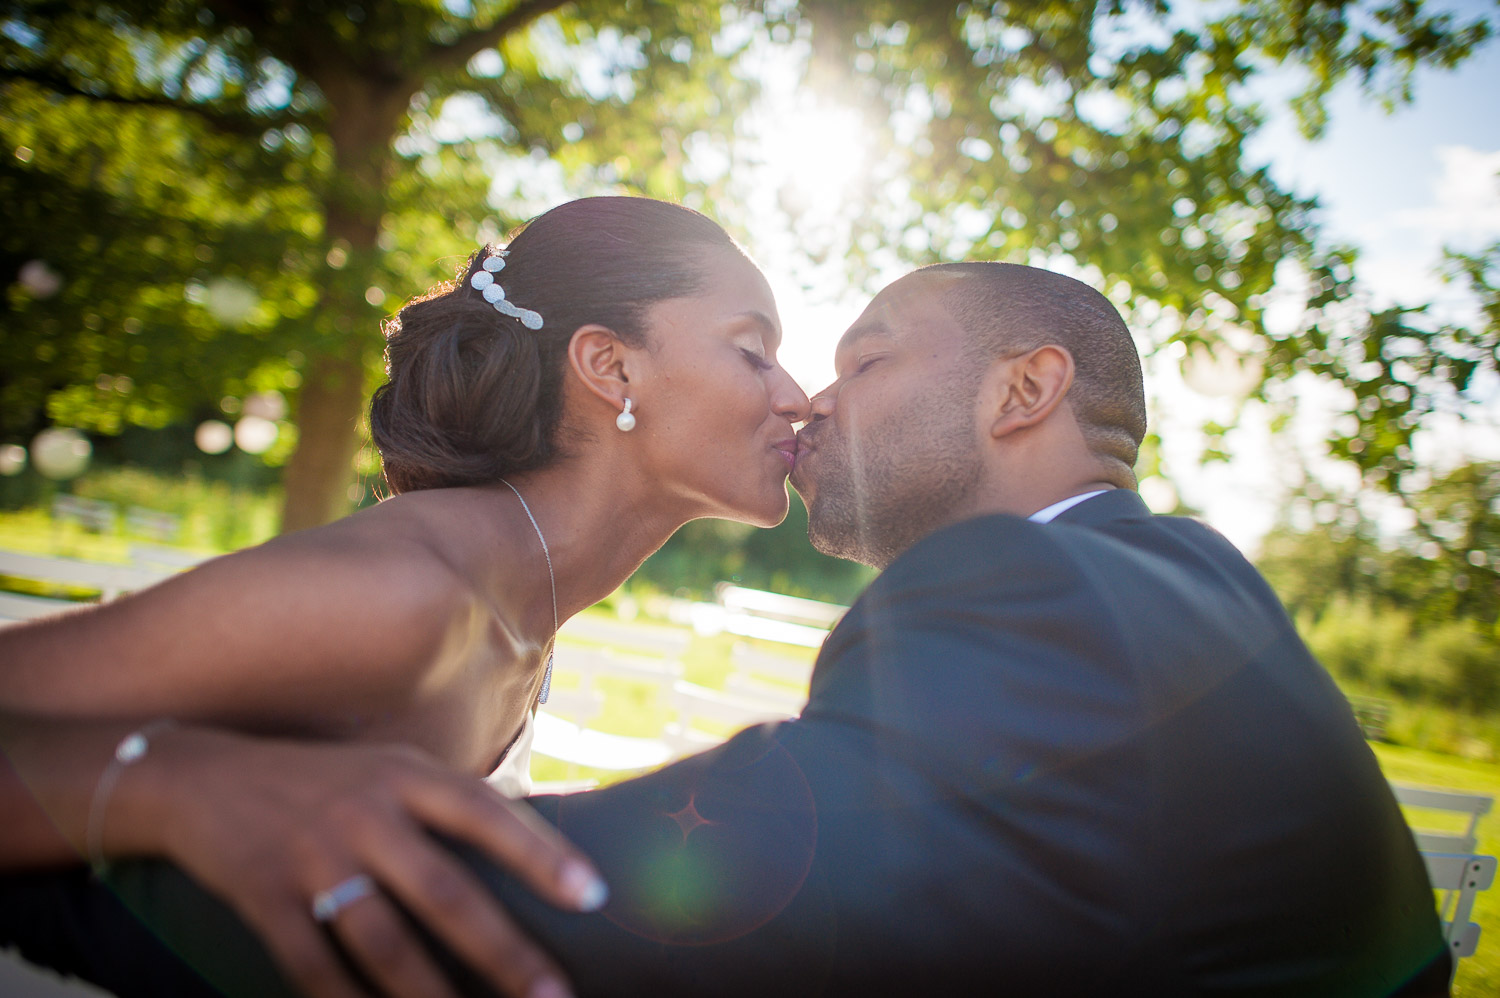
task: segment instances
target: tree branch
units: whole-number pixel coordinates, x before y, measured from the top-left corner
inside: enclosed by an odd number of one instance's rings
[[[319,52],[310,33],[289,32],[270,19],[263,3],[258,0],[206,0],[205,5],[217,18],[248,30],[256,42],[302,75],[318,81],[317,69],[332,54],[332,50]],[[273,46],[267,43],[272,37],[279,43]]]
[[[31,83],[61,96],[78,97],[105,103],[169,110],[196,116],[221,132],[239,135],[256,135],[269,129],[307,122],[306,116],[285,112],[263,115],[237,111],[227,111],[210,105],[187,102],[155,94],[128,95],[82,86],[62,76],[33,69],[0,69],[0,83],[17,80]]]
[[[523,0],[488,28],[474,30],[450,43],[431,46],[426,64],[434,70],[445,71],[461,67],[480,51],[495,46],[511,33],[520,30],[535,20],[567,4],[572,0]]]

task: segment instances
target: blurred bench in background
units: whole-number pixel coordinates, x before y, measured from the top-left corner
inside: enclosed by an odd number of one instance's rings
[[[1384,741],[1391,710],[1391,702],[1382,698],[1355,695],[1346,697],[1366,740]]]
[[[1496,857],[1476,854],[1479,822],[1493,807],[1493,796],[1448,789],[1416,786],[1391,782],[1392,789],[1398,801],[1406,811],[1418,848],[1421,852],[1434,890],[1440,893],[1438,907],[1443,933],[1454,959],[1455,973],[1458,959],[1474,955],[1480,936],[1480,926],[1470,920],[1477,893],[1493,887],[1496,870]],[[1435,819],[1439,827],[1427,827]]]
[[[1422,854],[1433,889],[1443,892],[1444,899],[1440,908],[1443,934],[1454,960],[1454,974],[1460,959],[1475,954],[1482,927],[1470,920],[1477,894],[1493,886],[1497,864],[1496,857],[1461,853],[1422,852]]]
[[[681,659],[694,635],[684,628],[642,623],[618,623],[593,615],[580,615],[563,626],[556,649],[555,678],[548,703],[539,709],[534,752],[577,766],[619,773],[647,768],[720,744],[732,732],[753,724],[797,716],[805,703],[811,661],[771,653],[738,641],[731,650],[732,671],[723,690],[685,681]],[[643,699],[668,717],[663,727],[649,736],[606,735],[588,729],[604,712],[607,698],[620,690],[616,683],[637,686]]]
[[[1461,829],[1450,827],[1439,829],[1412,824],[1413,833],[1421,850],[1425,852],[1460,853],[1472,853],[1477,845],[1477,829],[1481,818],[1492,810],[1493,796],[1446,789],[1423,787],[1392,782],[1391,786],[1398,802],[1407,808],[1438,813],[1440,823],[1450,826],[1462,825]]]
[[[762,722],[783,720],[799,715],[806,701],[806,694],[798,695],[725,689],[721,691],[679,680],[673,685],[671,702],[678,718],[665,729],[664,736],[675,757],[688,755],[723,742],[727,734]]]
[[[113,533],[120,517],[115,503],[67,494],[58,494],[52,499],[51,518],[58,523],[75,522],[91,533]],[[142,537],[159,542],[170,542],[176,540],[181,530],[181,518],[175,514],[131,504],[124,512],[126,533],[131,536]]]
[[[159,542],[170,542],[176,540],[181,530],[181,519],[177,515],[139,506],[129,506],[125,514],[127,533],[132,536],[146,537]]]
[[[0,550],[0,575],[28,583],[30,588],[61,593],[57,595],[11,592],[0,592],[0,624],[32,619],[72,609],[88,603],[112,600],[122,594],[152,585],[204,559],[182,554],[177,565],[166,565],[149,553],[139,562],[128,564],[101,563]],[[73,598],[81,592],[83,598]]]
[[[114,528],[117,514],[113,503],[65,494],[59,494],[54,497],[51,508],[52,518],[56,521],[77,523],[93,533],[111,532]]]

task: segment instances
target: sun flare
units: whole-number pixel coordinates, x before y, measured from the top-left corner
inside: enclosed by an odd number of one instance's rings
[[[835,210],[867,171],[869,141],[856,111],[810,98],[796,98],[765,109],[756,128],[754,157],[765,170],[767,182],[775,186],[785,207],[797,213]]]

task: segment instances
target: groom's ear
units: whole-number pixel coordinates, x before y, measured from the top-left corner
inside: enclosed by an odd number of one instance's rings
[[[999,439],[1017,431],[1040,424],[1059,406],[1071,387],[1075,372],[1075,364],[1071,353],[1060,345],[1050,344],[995,362],[981,390],[985,418],[989,420],[988,432],[991,439]]]
[[[594,395],[607,402],[616,410],[621,408],[624,398],[629,394],[630,370],[633,365],[630,349],[613,330],[603,325],[591,324],[578,328],[570,338],[567,355],[569,364],[579,381]]]

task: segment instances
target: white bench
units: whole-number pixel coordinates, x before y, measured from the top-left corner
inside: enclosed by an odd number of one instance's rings
[[[619,735],[590,730],[589,725],[603,709],[605,694],[595,686],[598,679],[620,679],[645,683],[668,691],[683,669],[677,662],[618,655],[605,650],[578,647],[559,642],[555,648],[555,668],[558,674],[577,674],[579,686],[566,688],[554,683],[547,702],[538,709],[533,752],[571,765],[616,772],[650,769],[672,759],[672,748],[662,739]]]
[[[181,518],[174,514],[139,506],[131,506],[126,509],[125,517],[127,531],[131,534],[150,538],[156,541],[171,541],[177,538],[181,530]]]
[[[0,592],[0,626],[50,616],[85,605],[69,600],[5,592]]]
[[[663,740],[610,734],[591,730],[553,714],[545,706],[538,710],[535,720],[536,728],[532,749],[535,753],[575,765],[615,772],[646,769],[661,765],[673,757],[673,749]]]
[[[672,698],[678,717],[666,730],[664,738],[678,756],[690,754],[723,742],[725,737],[695,728],[694,722],[700,720],[713,722],[736,730],[763,722],[783,720],[799,715],[806,701],[806,696],[760,692],[726,690],[720,691],[679,680],[673,685]]]
[[[1397,801],[1405,807],[1454,815],[1464,825],[1460,831],[1425,829],[1413,825],[1412,834],[1423,857],[1433,889],[1440,892],[1439,912],[1444,938],[1454,959],[1455,973],[1459,959],[1474,955],[1480,935],[1480,926],[1470,920],[1477,893],[1493,887],[1496,870],[1496,857],[1476,854],[1479,821],[1492,810],[1494,800],[1490,795],[1402,784],[1391,782],[1391,786]]]
[[[134,565],[112,564],[36,555],[11,551],[0,551],[0,575],[9,576],[100,591],[102,600],[113,599],[125,592],[147,587],[174,573],[141,568]]]
[[[1474,955],[1482,929],[1470,919],[1478,892],[1490,889],[1494,884],[1497,862],[1495,857],[1463,853],[1424,852],[1422,854],[1433,889],[1446,892],[1446,900],[1441,914],[1443,935],[1453,957],[1455,974],[1459,959]]]
[[[133,552],[136,561],[132,564],[102,563],[0,550],[0,575],[53,585],[70,587],[99,592],[98,602],[108,601],[128,592],[148,587],[206,559],[200,556],[179,552],[168,556],[161,553],[165,549],[143,548]],[[0,592],[0,625],[43,617],[84,606],[88,603],[75,600],[18,593]]]
[[[716,589],[716,601],[731,613],[740,613],[812,627],[826,632],[832,628],[849,609],[845,606],[721,583]]]
[[[740,640],[731,647],[731,663],[734,669],[728,680],[728,688],[753,694],[764,693],[787,695],[795,693],[806,694],[814,664],[806,659],[793,658],[760,649]]]
[[[619,623],[590,614],[580,614],[564,623],[558,635],[564,640],[575,639],[605,645],[615,649],[626,650],[644,656],[675,660],[686,650],[693,636],[677,627]]]
[[[1451,813],[1467,817],[1467,826],[1460,832],[1427,830],[1414,827],[1413,833],[1421,850],[1425,852],[1456,853],[1473,853],[1477,844],[1477,828],[1482,817],[1492,809],[1494,798],[1488,795],[1394,783],[1390,784],[1398,802],[1408,807]]]
[[[51,512],[53,520],[77,522],[87,530],[96,533],[103,533],[114,529],[117,512],[114,503],[66,494],[59,494],[53,498]]]

